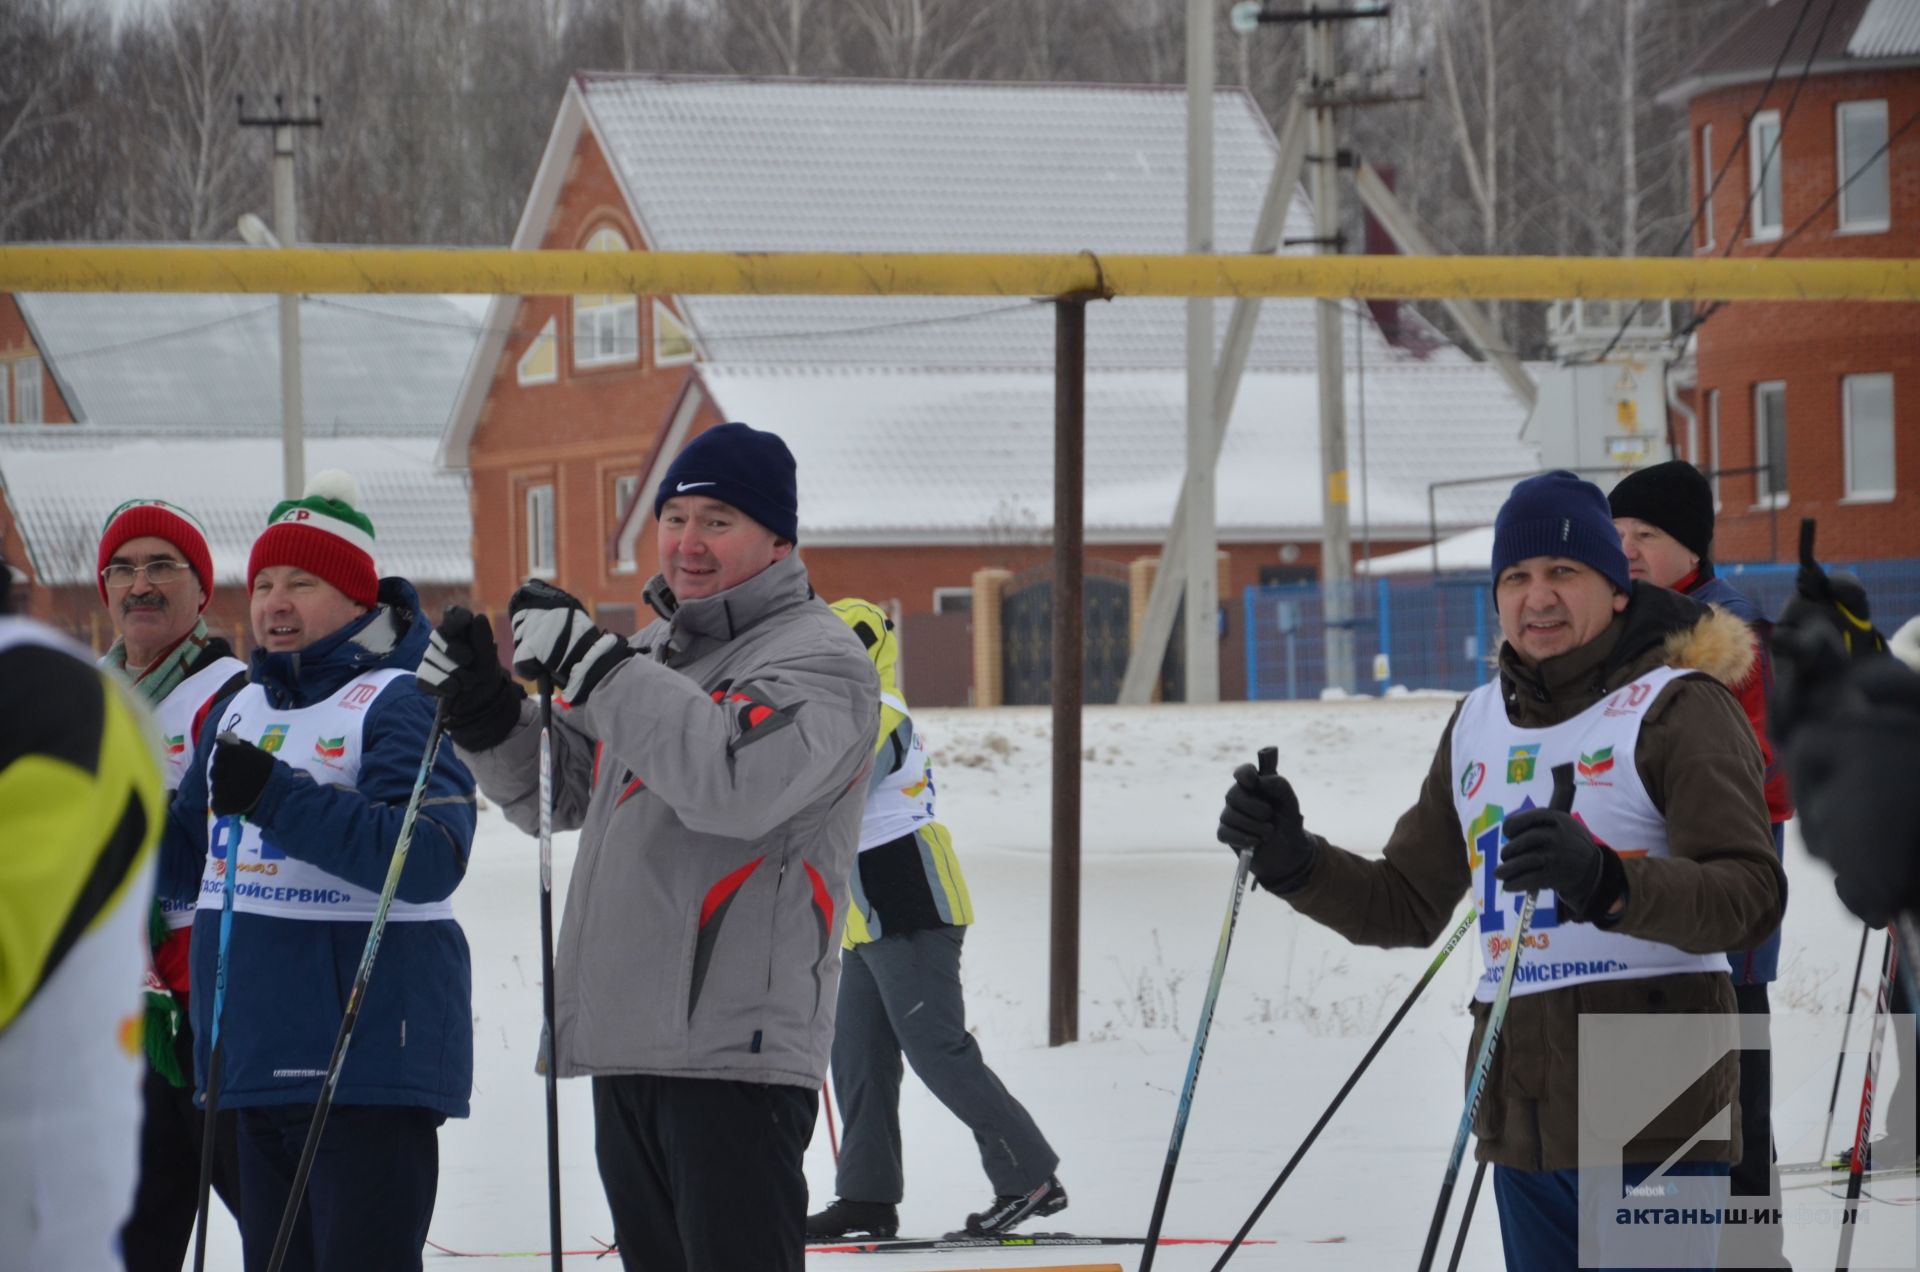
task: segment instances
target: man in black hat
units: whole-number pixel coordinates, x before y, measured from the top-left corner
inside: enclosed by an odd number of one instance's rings
[[[1790,794],[1767,734],[1767,694],[1774,678],[1766,637],[1772,626],[1750,600],[1715,573],[1711,555],[1716,506],[1709,480],[1689,462],[1674,460],[1632,472],[1614,486],[1608,500],[1632,577],[1722,608],[1746,622],[1754,630],[1755,664],[1748,676],[1733,689],[1754,730],[1765,765],[1765,793],[1776,853],[1782,852],[1784,823],[1793,815]],[[1740,1089],[1743,1154],[1731,1173],[1734,1196],[1774,1196],[1777,1188],[1771,1132],[1771,1065],[1765,1053],[1748,1052],[1742,1058]],[[1727,956],[1740,1012],[1749,1015],[1770,1015],[1768,986],[1777,976],[1781,936],[1777,928],[1761,946]],[[1772,1256],[1778,1256],[1779,1227],[1760,1228],[1775,1245]],[[1786,1266],[1784,1259],[1774,1257],[1773,1266]]]

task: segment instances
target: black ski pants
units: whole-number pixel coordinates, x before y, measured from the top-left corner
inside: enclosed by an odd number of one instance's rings
[[[334,1106],[328,1114],[283,1272],[419,1272],[437,1191],[438,1173],[437,1129],[445,1120],[441,1114],[416,1107]],[[238,1109],[241,1224],[245,1272],[265,1272],[313,1114],[311,1104]]]
[[[617,1075],[592,1078],[597,1159],[624,1268],[657,1272],[803,1272],[807,1192],[802,1160],[817,1116],[819,1091],[784,1085],[642,1075]]]
[[[205,1120],[205,1111],[195,1105],[191,1088],[176,1088],[148,1063],[142,1086],[143,1117],[140,1141],[139,1171],[132,1209],[121,1231],[121,1244],[127,1272],[179,1272],[191,1246],[198,1209],[198,1184]],[[237,1215],[239,1208],[235,1114],[230,1110],[216,1116],[212,1188],[229,1211]],[[186,1072],[192,1071],[190,1034],[187,1043]]]

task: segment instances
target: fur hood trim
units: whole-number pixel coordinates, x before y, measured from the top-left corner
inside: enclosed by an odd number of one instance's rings
[[[1711,676],[1731,689],[1740,684],[1749,676],[1756,662],[1755,633],[1748,624],[1721,606],[1713,605],[1710,614],[1692,626],[1669,632],[1665,638],[1663,662],[1669,667],[1699,671]]]

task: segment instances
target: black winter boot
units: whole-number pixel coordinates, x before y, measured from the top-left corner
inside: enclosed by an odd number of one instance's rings
[[[837,1199],[821,1212],[808,1216],[805,1227],[806,1237],[810,1240],[835,1240],[853,1238],[892,1239],[898,1234],[897,1206],[890,1204]]]
[[[1055,1175],[1026,1194],[998,1195],[984,1212],[971,1214],[967,1217],[965,1231],[974,1236],[996,1235],[1009,1232],[1017,1225],[1030,1218],[1049,1216],[1064,1210],[1068,1204],[1068,1195]]]

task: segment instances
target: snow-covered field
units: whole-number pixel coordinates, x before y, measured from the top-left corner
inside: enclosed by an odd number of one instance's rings
[[[1105,1235],[1145,1231],[1233,872],[1230,854],[1213,841],[1214,820],[1233,767],[1270,743],[1299,790],[1308,826],[1344,846],[1375,850],[1416,792],[1453,700],[1418,696],[1319,703],[1089,709],[1085,727],[1080,1043],[1048,1049],[1049,715],[1045,708],[920,712],[935,759],[942,815],[953,830],[977,908],[964,968],[971,1021],[991,1063],[1056,1145],[1071,1208],[1031,1227]],[[1164,1230],[1168,1236],[1230,1236],[1429,961],[1428,954],[1353,948],[1257,890],[1245,900]],[[1253,1234],[1276,1243],[1242,1250],[1233,1268],[1372,1270],[1415,1267],[1459,1112],[1474,950],[1458,949]],[[547,1230],[542,1083],[531,1068],[540,1020],[536,855],[532,841],[486,811],[469,878],[454,900],[474,950],[476,1077],[472,1119],[447,1125],[433,1241],[461,1251],[544,1250]],[[1859,930],[1789,831],[1790,902],[1781,980],[1776,986],[1776,1129],[1783,1161],[1816,1155]],[[939,1236],[989,1197],[968,1132],[909,1077],[903,1102],[908,1176],[902,1235]],[[565,1235],[570,1249],[612,1234],[595,1172],[587,1084],[561,1083]],[[923,1255],[811,1255],[808,1268],[932,1269],[1139,1265],[1140,1247]],[[1855,1267],[1868,1267],[1876,1239],[1915,1219],[1914,1187],[1897,1183],[1861,1233]],[[1831,1226],[1793,1227],[1787,1252],[1800,1267],[1831,1266],[1837,1237]],[[1490,1189],[1469,1238],[1465,1268],[1502,1267]],[[806,1163],[816,1207],[833,1197],[833,1168],[823,1119]],[[1218,1249],[1172,1247],[1158,1254],[1155,1267],[1177,1272],[1209,1268]],[[210,1267],[238,1269],[238,1239],[222,1215]],[[431,1267],[528,1267],[528,1259],[428,1260]],[[571,834],[556,841],[557,888],[564,889],[574,852]],[[1852,1068],[1838,1121],[1849,1131],[1860,1085]],[[1789,1191],[1789,1205],[1813,1205],[1820,1193]]]

